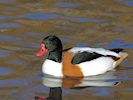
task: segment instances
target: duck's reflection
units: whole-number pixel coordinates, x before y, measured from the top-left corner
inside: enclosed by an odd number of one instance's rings
[[[47,98],[41,97],[35,97],[35,100],[62,100],[62,91],[61,87],[53,87],[51,88],[50,88],[49,92],[49,96]]]
[[[42,78],[42,81],[43,85],[51,88],[54,87],[70,88],[81,87],[96,86],[114,86],[118,85],[119,81],[117,81],[117,76],[114,75],[114,72],[108,72],[105,74],[103,74],[95,76],[88,77],[82,78],[56,78],[45,75],[46,76]]]
[[[62,91],[61,87],[57,87],[53,88],[50,88],[49,97],[48,96],[47,100],[62,100]]]
[[[94,86],[92,87],[97,86],[115,86],[119,84],[121,82],[117,81],[117,77],[114,74],[114,72],[107,72],[106,74],[98,75],[99,76],[94,76],[82,78],[57,78],[45,75],[46,76],[42,78],[42,81],[43,85],[50,88],[49,95],[50,96],[45,99],[35,99],[38,100],[62,100],[62,88],[67,89],[65,88],[70,89],[75,89],[79,88],[78,89],[90,87],[91,85],[91,87]]]

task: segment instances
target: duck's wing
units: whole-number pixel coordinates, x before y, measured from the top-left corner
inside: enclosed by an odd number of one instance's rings
[[[84,62],[89,61],[102,57],[110,57],[115,61],[117,61],[120,57],[118,53],[123,50],[121,49],[114,49],[106,50],[102,48],[79,48],[81,47],[77,48],[78,47],[74,48],[73,48],[68,51],[72,52],[75,53],[75,54],[71,62],[73,64],[78,64]]]
[[[120,57],[118,53],[117,52],[122,50],[120,49],[114,49],[108,50],[101,48],[96,48],[82,47],[75,47],[71,49],[68,51],[75,53],[76,54],[82,52],[96,53],[99,54],[106,56],[109,55],[117,57]]]
[[[81,52],[76,54],[75,55],[73,58],[71,63],[74,64],[78,64],[84,62],[93,60],[98,58],[104,56],[104,55],[99,54],[95,52],[92,53],[84,51],[85,52]]]

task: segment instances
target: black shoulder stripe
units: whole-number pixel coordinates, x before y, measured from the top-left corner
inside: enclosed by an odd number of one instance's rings
[[[111,49],[109,50],[117,53],[118,53],[124,50],[121,48],[114,48],[116,49]]]
[[[84,51],[86,52],[81,52],[76,54],[73,58],[71,63],[74,64],[78,64],[83,62],[90,61],[99,57],[104,56],[104,55],[93,52],[92,53],[88,52]]]

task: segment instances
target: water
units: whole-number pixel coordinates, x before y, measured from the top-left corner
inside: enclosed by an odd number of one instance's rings
[[[0,60],[0,100],[34,100],[35,96],[46,97],[51,94],[54,96],[56,92],[56,98],[61,96],[63,100],[89,100],[87,99],[96,100],[100,99],[105,100],[132,100],[133,96],[133,63],[132,59],[133,53],[133,31],[132,27],[133,23],[133,10],[132,6],[133,4],[132,0],[96,0],[98,1],[90,0],[52,0],[54,1],[48,0],[0,0]],[[35,55],[38,50],[43,37],[44,37],[50,34],[54,34],[61,38],[64,48],[67,48],[75,46],[86,46],[95,47],[114,48],[118,47],[120,48],[124,48],[129,54],[128,58],[122,62],[120,66],[116,71],[112,71],[102,75],[102,76],[89,77],[86,79],[50,79],[42,76],[41,67],[44,59],[37,58]]]

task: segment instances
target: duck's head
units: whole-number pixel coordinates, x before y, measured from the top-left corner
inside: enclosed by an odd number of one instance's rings
[[[42,42],[41,45],[41,49],[40,50],[36,55],[39,57],[43,56],[44,54],[49,53],[49,57],[48,58],[50,57],[52,60],[55,56],[58,57],[57,54],[61,54],[59,55],[62,56],[62,45],[61,41],[58,37],[51,35],[46,37],[45,37]],[[51,57],[52,55],[52,59]]]

